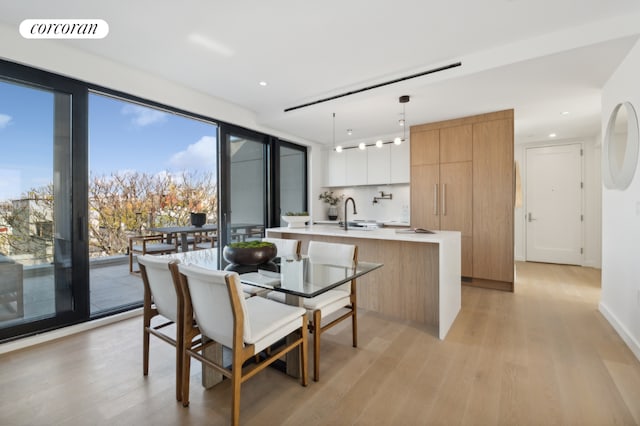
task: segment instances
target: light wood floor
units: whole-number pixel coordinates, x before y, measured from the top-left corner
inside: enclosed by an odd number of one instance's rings
[[[322,335],[321,381],[302,388],[297,381],[269,368],[242,385],[241,424],[251,425],[352,425],[476,424],[591,425],[640,424],[640,363],[597,310],[600,270],[585,268],[518,262],[515,294],[463,286],[461,311],[445,341],[438,341],[434,331],[390,320],[368,312],[359,313],[359,349],[350,346],[350,327],[339,326]],[[199,365],[192,368],[191,406],[185,409],[174,398],[173,352],[169,345],[152,338],[150,375],[143,379],[141,361],[141,318],[136,318],[0,357],[0,425],[183,425],[228,424],[230,416],[230,387],[227,381],[206,392],[200,385]]]

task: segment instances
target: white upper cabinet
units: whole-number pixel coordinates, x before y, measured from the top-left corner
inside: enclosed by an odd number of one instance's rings
[[[327,152],[325,158],[326,158],[325,177],[325,186],[346,186],[346,157],[344,152],[338,153],[333,150]]]
[[[400,145],[386,144],[379,148],[370,145],[365,151],[356,148],[344,150],[341,154],[331,150],[326,153],[325,186],[330,187],[337,187],[367,185],[379,185],[409,183],[410,179],[410,151],[409,142],[405,142]]]
[[[410,141],[407,140],[400,145],[388,145],[390,148],[390,183],[410,183]]]
[[[367,185],[367,150],[355,149],[343,150],[342,154],[345,156],[346,162],[346,183],[348,186],[357,185]]]
[[[367,184],[374,185],[386,184],[390,183],[390,170],[391,166],[390,161],[390,152],[392,148],[388,143],[380,148],[375,147],[368,147],[367,152]]]

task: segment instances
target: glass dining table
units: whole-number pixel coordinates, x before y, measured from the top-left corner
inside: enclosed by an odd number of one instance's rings
[[[339,264],[332,260],[321,258],[310,258],[305,255],[280,257],[276,258],[271,262],[260,265],[228,265],[223,270],[238,272],[241,283],[285,294],[285,303],[302,307],[303,299],[315,297],[350,281],[382,267],[383,263],[364,261],[350,261]],[[212,269],[219,270],[217,249],[202,250],[164,255],[162,257],[178,260],[182,263],[193,264]],[[286,373],[295,377],[298,373],[298,357],[294,350],[288,354],[286,361]],[[212,376],[203,369],[203,386],[209,387],[216,383],[218,378]]]

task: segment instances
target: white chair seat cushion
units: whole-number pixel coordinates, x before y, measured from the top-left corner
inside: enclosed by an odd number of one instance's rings
[[[175,245],[171,244],[163,243],[154,243],[146,245],[146,253],[156,252],[171,251],[175,250]],[[142,252],[143,250],[143,246],[137,244],[132,246],[133,251]]]
[[[249,335],[245,334],[245,343],[255,345],[255,352],[257,353],[281,339],[297,329],[301,327],[301,317],[306,314],[306,310],[301,307],[296,307],[275,302],[264,298],[257,297],[253,297],[245,300],[248,318],[244,321],[249,323],[249,328],[251,331]]]
[[[311,312],[318,309],[322,311],[322,315],[325,316],[337,311],[342,308],[350,304],[350,293],[342,290],[334,289],[313,298],[303,298],[303,304],[304,308]],[[267,298],[281,303],[285,303],[285,294],[280,292],[272,291],[266,294]]]
[[[269,290],[262,288],[246,284],[241,284],[242,290],[245,294],[245,298],[254,296],[259,295],[263,293],[269,292]],[[284,298],[283,301],[284,303]]]

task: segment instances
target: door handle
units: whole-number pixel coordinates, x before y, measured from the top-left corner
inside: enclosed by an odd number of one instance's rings
[[[434,200],[433,198],[434,210],[434,215],[438,216],[438,185],[436,182],[434,185],[434,190],[433,194]]]
[[[446,214],[446,185],[444,182],[442,185],[442,215],[445,216]]]
[[[528,222],[531,222],[537,220],[533,218],[532,219],[532,214],[530,211],[528,214]]]

